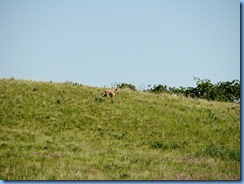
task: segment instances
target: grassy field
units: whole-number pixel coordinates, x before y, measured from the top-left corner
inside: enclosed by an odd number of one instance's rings
[[[0,79],[0,160],[0,179],[5,180],[240,180],[240,104],[199,100],[166,94],[154,94],[143,92],[137,92],[124,89],[113,99],[102,99],[100,95],[103,89],[67,83],[38,82],[8,79]]]

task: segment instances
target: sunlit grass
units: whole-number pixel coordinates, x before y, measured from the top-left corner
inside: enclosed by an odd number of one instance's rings
[[[0,154],[0,178],[5,180],[133,180],[240,180],[240,108],[238,104],[199,100],[166,94],[154,94],[123,90],[113,99],[101,99],[101,88],[89,87],[81,85],[73,85],[69,83],[48,83],[28,81],[0,79],[0,125],[1,129],[0,142],[1,149]]]

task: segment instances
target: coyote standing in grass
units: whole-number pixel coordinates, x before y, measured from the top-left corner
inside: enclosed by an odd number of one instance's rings
[[[118,88],[116,88],[112,90],[104,90],[101,95],[103,96],[101,97],[109,97],[109,95],[112,99],[117,93],[118,95]]]

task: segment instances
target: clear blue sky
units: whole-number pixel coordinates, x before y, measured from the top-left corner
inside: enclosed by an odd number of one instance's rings
[[[48,81],[72,81],[91,86],[109,86],[115,83],[131,83],[139,87],[157,84],[164,84],[172,87],[187,86],[195,86],[194,76],[204,79],[209,79],[214,83],[221,81],[230,81],[234,79],[240,79],[240,1],[236,0],[0,0],[0,78],[15,78]]]

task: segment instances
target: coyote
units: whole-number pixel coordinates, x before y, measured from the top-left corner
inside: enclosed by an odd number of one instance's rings
[[[103,96],[101,97],[109,97],[109,95],[112,99],[117,93],[118,95],[118,88],[113,89],[115,90],[104,90],[101,95]]]

